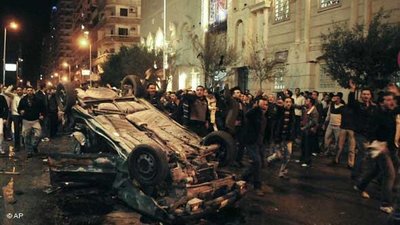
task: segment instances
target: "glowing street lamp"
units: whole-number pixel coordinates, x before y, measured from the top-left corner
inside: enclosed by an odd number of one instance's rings
[[[68,68],[68,80],[70,80],[71,68],[70,64],[69,64],[66,62],[64,62],[63,65],[64,68]]]
[[[88,37],[84,37],[83,37],[79,39],[79,45],[84,48],[89,47],[89,71],[90,69],[89,75],[90,85],[92,88],[92,80],[91,76],[92,72],[92,46],[90,41]],[[87,32],[85,32],[85,35],[88,36],[89,33]]]
[[[8,25],[4,27],[4,33],[3,50],[3,83],[5,86],[5,74],[6,54],[6,47],[7,31],[7,27],[8,27],[13,30],[17,30],[19,27],[19,25],[15,22],[13,21],[8,24]]]

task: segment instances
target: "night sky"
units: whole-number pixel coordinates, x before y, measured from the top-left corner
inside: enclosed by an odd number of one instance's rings
[[[48,33],[51,8],[56,2],[56,0],[1,0],[0,9],[0,15],[1,33],[0,37],[1,45],[1,60],[3,57],[3,48],[4,26],[14,19],[20,24],[20,28],[17,32],[7,29],[7,51],[6,55],[7,57],[6,63],[15,63],[18,58],[18,53],[20,48],[24,62],[22,74],[24,79],[33,81],[39,78],[41,59],[41,47],[44,36]],[[15,72],[7,72],[6,79],[10,76],[15,76]],[[2,68],[2,64],[1,62],[0,68]]]

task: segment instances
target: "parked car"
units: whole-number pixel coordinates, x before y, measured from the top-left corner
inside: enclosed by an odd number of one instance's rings
[[[236,156],[236,144],[228,133],[221,131],[212,132],[208,136],[201,138],[174,121],[158,110],[145,100],[134,96],[120,97],[112,89],[104,88],[93,88],[86,91],[76,88],[76,96],[68,89],[65,94],[71,98],[75,98],[77,103],[72,106],[71,110],[75,123],[75,130],[72,135],[75,143],[73,151],[69,153],[53,153],[49,157],[50,178],[52,185],[59,186],[83,184],[98,185],[112,188],[118,193],[118,197],[135,210],[147,217],[160,221],[173,224],[195,218],[203,217],[207,213],[214,212],[234,203],[246,193],[246,182],[240,180],[233,174],[224,169]],[[127,81],[136,82],[133,78]]]

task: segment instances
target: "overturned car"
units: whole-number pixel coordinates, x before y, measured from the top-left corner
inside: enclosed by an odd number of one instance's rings
[[[72,136],[75,143],[73,153],[57,153],[49,155],[50,178],[52,185],[59,186],[86,183],[111,187],[118,193],[118,197],[129,206],[143,215],[150,218],[167,223],[174,223],[183,222],[189,219],[202,217],[207,213],[214,212],[234,203],[246,193],[246,183],[236,178],[233,174],[222,169],[235,158],[236,144],[230,135],[222,131],[216,131],[203,138],[201,138],[174,121],[143,99],[132,96],[128,97],[119,97],[113,90],[106,88],[95,88],[85,91],[77,89],[77,104],[73,105],[71,109],[75,124],[75,131]]]

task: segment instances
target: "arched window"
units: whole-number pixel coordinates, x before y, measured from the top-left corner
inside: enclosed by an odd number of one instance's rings
[[[238,20],[236,24],[235,31],[235,47],[238,52],[239,52],[245,47],[244,32],[244,27],[243,22],[242,20]]]

